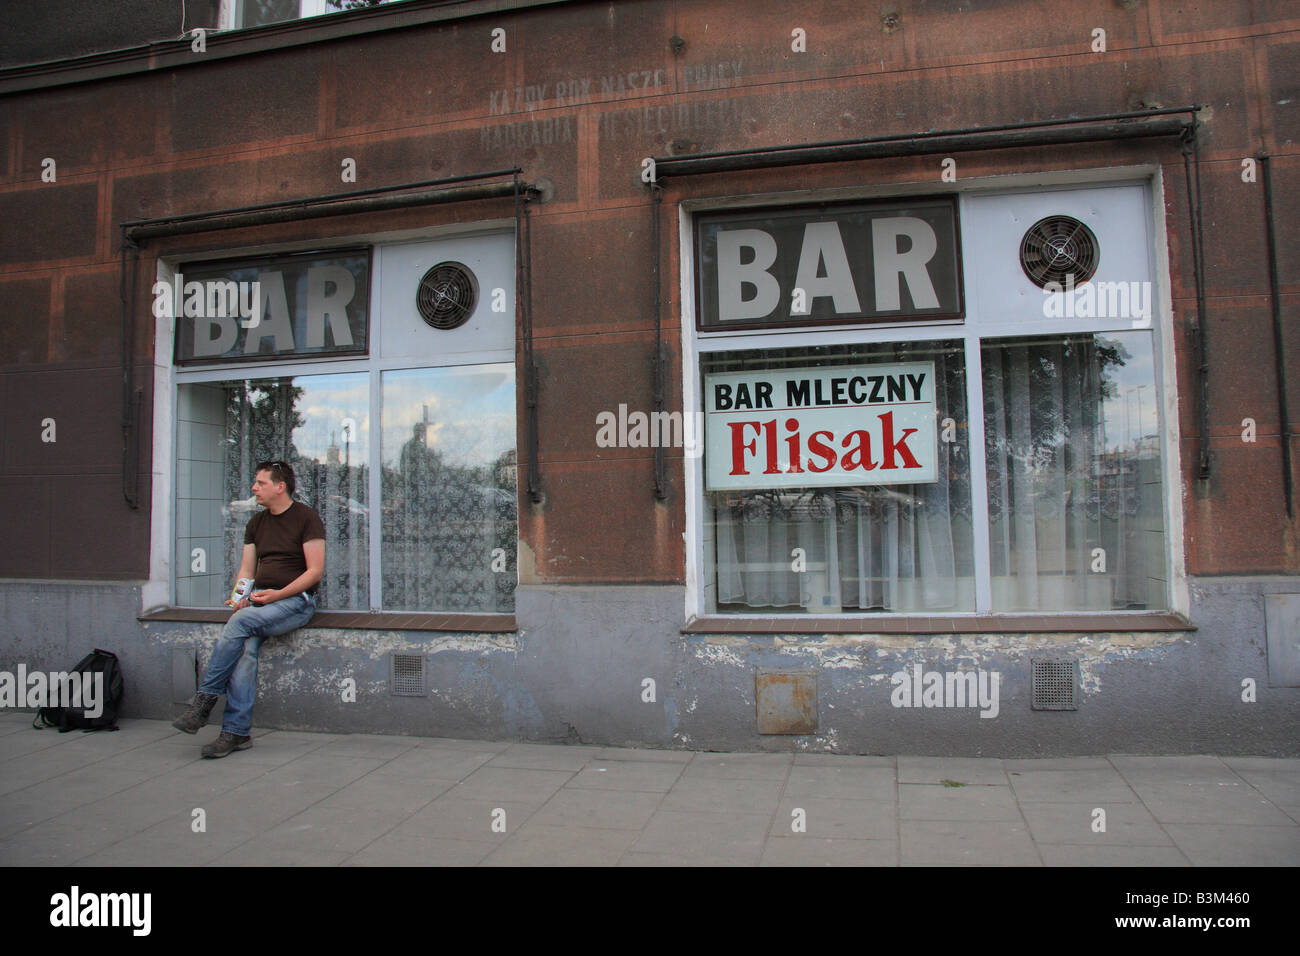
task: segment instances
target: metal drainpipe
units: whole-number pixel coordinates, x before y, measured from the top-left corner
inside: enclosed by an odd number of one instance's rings
[[[142,390],[136,387],[134,381],[134,309],[139,261],[138,248],[122,229],[120,295],[122,310],[122,338],[121,367],[122,389],[121,409],[122,453],[122,488],[125,501],[131,509],[139,509],[138,477],[139,445],[138,419],[142,402]],[[128,248],[130,248],[130,295],[127,290]]]
[[[651,417],[651,430],[653,435],[656,424],[664,421],[663,413],[665,401],[664,360],[662,343],[661,298],[661,227],[660,218],[662,211],[662,188],[652,182],[651,187],[652,243],[654,251],[652,276],[654,309],[654,341],[653,372],[654,390],[653,397],[655,414]],[[658,500],[665,500],[667,496],[667,482],[662,427],[659,435],[652,438],[654,449],[654,477],[655,495]]]
[[[1289,418],[1286,369],[1286,352],[1284,348],[1277,252],[1271,183],[1270,160],[1268,154],[1262,154],[1259,159],[1264,189],[1264,207],[1269,263],[1269,273],[1272,319],[1273,326],[1282,454],[1283,484],[1287,516],[1294,517],[1294,500],[1291,428]]]
[[[1184,137],[1183,151],[1197,312],[1197,355],[1198,395],[1197,419],[1198,439],[1198,477],[1203,480],[1208,479],[1211,471],[1211,461],[1208,413],[1209,391],[1209,370],[1204,263],[1200,193],[1199,158],[1194,125]]]

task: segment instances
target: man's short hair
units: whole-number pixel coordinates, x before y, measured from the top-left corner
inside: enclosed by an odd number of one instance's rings
[[[271,482],[284,482],[286,486],[286,492],[292,498],[295,492],[295,476],[292,468],[287,462],[280,460],[259,462],[256,467],[256,471],[269,471]]]

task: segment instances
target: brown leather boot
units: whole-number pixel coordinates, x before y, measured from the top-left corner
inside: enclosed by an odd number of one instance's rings
[[[173,726],[179,730],[193,735],[202,727],[207,724],[209,717],[218,699],[218,695],[197,692],[186,711],[173,722]]]

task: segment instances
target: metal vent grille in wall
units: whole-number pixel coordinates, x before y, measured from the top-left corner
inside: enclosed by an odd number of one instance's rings
[[[429,269],[421,279],[417,290],[416,301],[417,307],[424,321],[433,328],[446,331],[458,328],[464,324],[474,311],[478,293],[477,280],[469,268],[459,262],[447,261],[438,264]]]
[[[1072,217],[1055,215],[1039,220],[1023,236],[1020,251],[1020,263],[1027,277],[1042,289],[1050,283],[1077,286],[1087,282],[1096,272],[1100,258],[1099,241],[1086,224]]]
[[[1049,659],[1032,659],[1032,696],[1031,709],[1036,710],[1077,710],[1076,693],[1077,662],[1071,660]]]
[[[426,696],[425,663],[425,656],[416,654],[404,654],[392,653],[390,657],[390,696]]]

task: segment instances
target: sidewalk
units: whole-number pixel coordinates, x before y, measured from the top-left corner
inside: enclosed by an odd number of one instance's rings
[[[122,720],[120,733],[32,731],[30,713],[0,711],[0,865],[550,865],[932,865],[1267,866],[1300,864],[1300,759],[1198,756],[1122,756],[1021,760],[846,756],[792,753],[730,754],[503,743],[411,737],[256,731],[254,747],[219,760],[201,760],[198,749],[220,732],[214,723],[194,737],[177,732],[164,720]],[[1093,832],[1097,808],[1105,812],[1105,832]]]

